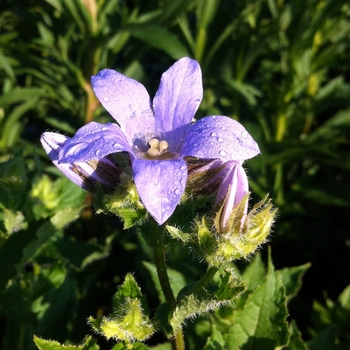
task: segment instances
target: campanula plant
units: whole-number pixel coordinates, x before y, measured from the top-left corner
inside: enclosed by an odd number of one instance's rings
[[[178,61],[163,74],[159,88],[152,102],[144,86],[136,81],[110,69],[103,70],[91,78],[93,89],[100,102],[117,122],[104,124],[92,122],[79,129],[74,137],[66,142],[59,151],[58,164],[76,164],[102,158],[111,153],[126,151],[130,154],[134,182],[140,197],[147,210],[160,225],[166,221],[174,211],[184,192],[187,180],[187,169],[184,157],[189,156],[207,159],[219,159],[224,162],[232,160],[243,161],[260,153],[258,145],[240,123],[225,116],[211,116],[201,119],[193,124],[191,122],[202,99],[203,91],[200,66],[196,61],[188,58],[183,58]],[[44,133],[43,138],[48,138]]]
[[[124,228],[135,226],[144,235],[152,247],[158,281],[165,303],[161,304],[152,317],[146,300],[132,275],[128,274],[113,299],[114,312],[107,316],[89,317],[89,324],[95,331],[107,338],[123,342],[130,349],[135,342],[144,342],[159,330],[175,340],[176,349],[184,349],[182,328],[186,320],[232,302],[244,289],[244,285],[232,268],[232,261],[250,256],[267,239],[276,212],[266,199],[259,203],[248,213],[249,188],[247,176],[242,166],[244,161],[260,153],[257,143],[240,123],[226,116],[208,116],[193,122],[195,114],[202,99],[203,92],[201,72],[198,62],[189,58],[181,58],[162,75],[159,88],[152,102],[143,85],[113,70],[105,69],[92,78],[92,87],[101,103],[117,122],[104,124],[92,122],[80,128],[72,138],[56,133],[45,132],[40,141],[55,166],[72,181],[81,187],[102,196],[103,210],[115,213],[124,220]],[[169,277],[165,259],[168,235],[179,241],[207,263],[207,271],[199,281],[185,286],[175,295]],[[182,232],[178,225],[163,225],[171,216],[180,202],[202,195],[210,196],[217,195],[211,211],[191,217],[190,232]],[[122,152],[129,155],[129,162],[123,167],[114,156]],[[143,219],[146,211],[151,215],[150,221],[140,220],[134,212],[142,207]],[[35,338],[36,343],[41,349],[43,339]]]

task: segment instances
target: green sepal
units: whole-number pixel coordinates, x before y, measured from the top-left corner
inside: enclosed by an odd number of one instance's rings
[[[94,203],[95,207],[98,211],[98,213],[103,212],[110,212],[116,215],[122,219],[124,223],[124,230],[133,227],[137,223],[141,222],[146,219],[147,212],[146,210],[140,201],[139,196],[134,183],[130,181],[126,181],[115,190],[117,191],[112,194],[103,194],[101,189],[97,189],[96,195],[96,199]]]
[[[226,226],[222,229],[222,216],[224,203],[212,221],[209,217],[204,217],[196,221],[196,225],[193,234],[192,241],[198,252],[211,266],[220,267],[226,264],[228,266],[231,261],[243,258],[247,258],[257,250],[266,240],[270,232],[276,212],[271,203],[266,198],[254,206],[252,210],[247,215],[245,211],[248,198],[248,193],[239,204],[233,209]]]
[[[127,343],[131,343],[137,341],[143,341],[150,337],[154,332],[154,328],[148,316],[148,309],[145,298],[143,297],[140,289],[135,280],[131,274],[127,274],[123,285],[119,287],[113,298],[113,304],[114,312],[106,316],[95,318],[89,317],[89,322],[94,330],[109,339],[113,338],[114,339],[124,341]]]
[[[46,340],[38,337],[34,335],[34,341],[39,350],[63,350],[61,349],[68,350],[98,350],[100,349],[98,345],[96,344],[96,340],[91,337],[86,337],[81,345],[76,346],[74,345],[64,345],[59,343],[59,342],[51,340]]]

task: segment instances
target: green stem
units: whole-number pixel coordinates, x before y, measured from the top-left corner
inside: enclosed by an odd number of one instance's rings
[[[218,269],[219,268],[214,267],[210,267],[204,275],[198,282],[190,291],[188,294],[192,294],[204,287],[211,281]]]
[[[160,284],[166,301],[172,308],[174,311],[176,306],[176,301],[172,290],[167,272],[167,269],[165,261],[165,257],[166,253],[164,248],[165,244],[165,232],[163,228],[159,229],[159,226],[154,222],[152,222],[151,232],[152,238],[152,244],[154,256],[154,259]],[[177,329],[174,340],[176,350],[184,350],[185,348],[182,329]]]
[[[159,229],[156,223],[153,222],[151,232],[152,230],[152,243],[154,258],[155,263],[160,283],[166,302],[174,309],[176,305],[175,297],[171,288],[169,278],[167,272],[167,268],[165,262],[165,254],[164,243],[165,233],[163,229]]]

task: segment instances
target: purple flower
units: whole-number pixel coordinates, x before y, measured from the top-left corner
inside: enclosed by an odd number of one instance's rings
[[[118,123],[101,124],[92,122],[79,129],[74,137],[66,143],[60,151],[59,164],[82,162],[103,157],[111,153],[125,151],[129,153],[131,158],[134,181],[141,200],[148,211],[160,225],[164,223],[174,211],[185,189],[187,178],[187,169],[184,157],[189,156],[207,159],[219,159],[224,162],[232,160],[241,161],[255,156],[260,152],[257,144],[241,124],[225,116],[211,116],[201,119],[195,123],[191,123],[201,101],[203,92],[200,67],[197,62],[188,58],[182,58],[167,70],[162,76],[159,88],[152,102],[144,86],[136,81],[108,68],[92,77],[93,90],[101,103]]]
[[[105,191],[110,192],[114,190],[119,183],[121,172],[119,168],[111,161],[104,157],[97,159],[93,159],[81,162],[63,163],[58,163],[59,152],[70,139],[70,138],[60,134],[52,132],[44,132],[42,135],[40,140],[44,149],[53,163],[69,180],[86,190],[93,191],[95,190],[96,181],[100,183]]]

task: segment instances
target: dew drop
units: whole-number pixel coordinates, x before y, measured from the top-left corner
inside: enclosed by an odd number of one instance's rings
[[[181,195],[182,193],[181,189],[176,189],[175,192],[176,195]]]
[[[186,166],[181,166],[180,169],[181,170],[183,171],[186,170]]]
[[[248,134],[247,131],[243,130],[245,131],[242,131],[241,134],[242,138],[247,138]]]
[[[223,141],[223,138],[220,137],[216,140],[220,143],[224,142]]]
[[[183,177],[180,181],[180,184],[183,186],[186,182],[186,181]]]
[[[118,148],[120,145],[118,143],[114,143],[113,146],[113,147]]]
[[[225,126],[223,126],[222,125],[221,130],[227,130]]]
[[[105,96],[104,98],[103,96],[103,101],[106,102],[110,101],[109,100],[109,97]]]
[[[96,156],[98,157],[101,153],[101,151],[100,150],[96,150],[95,153]]]
[[[224,151],[222,150],[219,152],[220,156],[225,157],[227,156],[227,153]]]
[[[212,135],[210,136],[215,137],[216,135],[216,133],[214,132],[210,134]]]
[[[102,126],[101,131],[103,131],[107,130],[107,127],[103,127]]]

